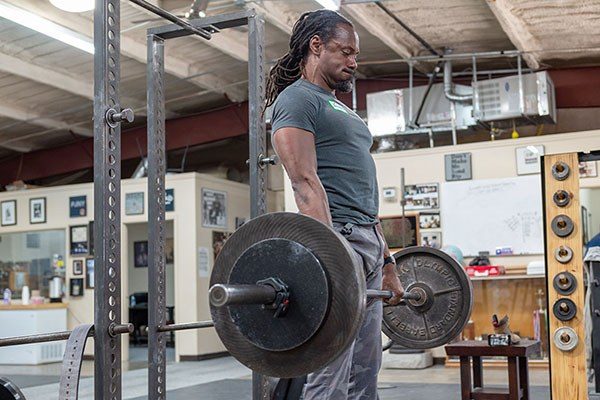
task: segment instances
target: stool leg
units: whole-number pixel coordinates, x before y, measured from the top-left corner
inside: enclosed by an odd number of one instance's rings
[[[520,400],[519,390],[520,388],[519,371],[517,357],[508,357],[508,364],[509,386],[509,395],[508,400]]]
[[[471,374],[470,357],[466,356],[460,356],[460,364],[461,386],[461,400],[471,400],[471,388],[472,390],[471,381]]]
[[[523,400],[529,400],[529,390],[528,367],[528,357],[518,357],[519,371],[520,385],[523,392]]]
[[[476,388],[478,387],[481,388],[483,387],[483,381],[482,366],[481,357],[479,356],[474,356],[472,357],[473,363],[473,367],[472,365],[473,373],[473,387]]]

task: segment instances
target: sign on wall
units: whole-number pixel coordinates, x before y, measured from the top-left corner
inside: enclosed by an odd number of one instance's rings
[[[455,181],[468,180],[472,179],[471,158],[471,153],[458,153],[454,154],[449,154],[445,155],[445,177],[446,181]]]
[[[517,172],[518,175],[536,174],[541,172],[540,156],[544,155],[544,145],[537,145],[533,146],[522,147],[516,148],[516,152]]]
[[[85,195],[81,196],[74,196],[69,198],[70,217],[73,218],[86,216],[87,212],[87,199]]]
[[[206,227],[227,228],[227,201],[226,192],[202,188],[202,226]]]
[[[165,212],[171,212],[175,210],[175,206],[174,189],[166,189],[165,194]]]

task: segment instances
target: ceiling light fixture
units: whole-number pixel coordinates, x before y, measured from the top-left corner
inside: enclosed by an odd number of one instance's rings
[[[95,0],[49,0],[51,4],[60,9],[68,12],[72,12],[76,13],[89,11],[94,9]]]
[[[341,4],[341,0],[317,0],[317,1],[323,8],[336,11],[339,10]]]
[[[0,17],[4,18],[31,29],[91,54],[95,53],[92,39],[79,33],[48,20],[26,10],[3,3],[0,3]]]

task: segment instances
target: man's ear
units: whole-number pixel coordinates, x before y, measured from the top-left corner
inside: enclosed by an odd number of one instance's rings
[[[310,38],[309,45],[309,51],[315,55],[319,57],[323,49],[323,43],[321,39],[318,35],[314,35]]]

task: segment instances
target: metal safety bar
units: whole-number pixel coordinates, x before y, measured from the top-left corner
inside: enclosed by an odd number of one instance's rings
[[[67,340],[73,331],[61,331],[59,332],[55,332],[43,334],[29,335],[5,338],[0,338],[0,347],[29,344],[49,342]],[[126,324],[119,324],[115,325],[110,329],[114,336],[121,334],[127,334],[133,332],[134,328],[133,324],[130,323]],[[87,337],[94,337],[94,330],[91,330]]]
[[[189,323],[171,324],[157,327],[158,332],[169,332],[183,330],[199,329],[208,328],[214,327],[214,323],[211,319],[206,321],[193,322]]]
[[[143,0],[128,0],[131,2],[157,15],[170,21],[188,31],[191,33],[196,34],[208,40],[212,37],[210,33],[203,29],[194,27],[186,21],[163,9],[154,5]]]

